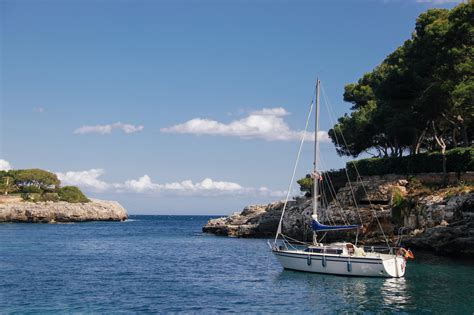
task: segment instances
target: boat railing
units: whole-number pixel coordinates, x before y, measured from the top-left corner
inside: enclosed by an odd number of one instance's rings
[[[310,244],[301,242],[295,242],[285,238],[279,242],[272,245],[268,244],[275,250],[303,250],[307,249]],[[401,247],[396,246],[392,247],[372,245],[373,246],[362,246],[364,252],[369,253],[388,254],[393,255],[397,255],[399,252]],[[321,249],[321,253],[326,254],[338,254],[332,251],[335,249],[330,246],[323,246]]]
[[[389,247],[389,248],[385,246],[364,246],[363,248],[365,252],[372,253],[376,253],[387,254],[396,255],[399,251],[401,247]]]

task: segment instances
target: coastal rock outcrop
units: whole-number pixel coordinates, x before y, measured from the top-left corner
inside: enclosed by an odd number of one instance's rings
[[[429,200],[425,205],[426,214],[423,218],[429,217],[424,223],[424,227],[412,230],[408,237],[403,240],[403,244],[412,248],[425,249],[441,254],[453,256],[459,256],[474,257],[474,191],[463,195],[440,198],[429,198]]]
[[[363,178],[363,185],[359,182],[348,183],[337,192],[337,201],[333,201],[320,212],[320,221],[327,224],[363,224],[358,236],[359,243],[368,245],[385,243],[384,234],[393,245],[401,238],[402,244],[412,248],[423,249],[451,255],[474,256],[474,192],[471,186],[437,188],[433,186],[423,186],[426,180],[429,185],[433,185],[433,180],[437,175],[430,176],[423,174],[419,180],[396,175],[372,176]],[[247,206],[241,213],[235,213],[228,217],[210,220],[203,228],[203,232],[238,237],[270,237],[275,235],[284,204],[281,200],[272,204]],[[283,222],[283,233],[287,236],[300,240],[310,240],[312,236],[311,224],[312,198],[298,197],[288,203]],[[341,232],[327,233],[327,241],[336,241],[347,237],[354,238],[355,232]]]
[[[51,202],[36,202],[38,203],[20,201],[14,202],[10,201],[8,202],[0,203],[0,222],[14,222],[37,223],[75,222],[94,221],[122,221],[128,218],[127,211],[117,202],[91,199],[91,202],[85,203]]]
[[[278,225],[283,207],[284,203],[285,202],[280,201],[264,205],[251,205],[244,208],[242,212],[233,214],[229,216],[210,220],[203,228],[203,232],[208,233],[225,236],[244,237],[269,237],[274,235]],[[290,224],[289,221],[294,223],[292,219],[299,216],[291,216],[285,215],[288,220],[283,223],[289,228],[294,227],[299,230],[300,224]],[[295,201],[292,201],[288,203],[289,208],[287,213],[291,213],[295,209],[300,209]]]

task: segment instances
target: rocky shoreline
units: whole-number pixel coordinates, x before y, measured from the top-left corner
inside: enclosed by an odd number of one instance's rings
[[[435,253],[453,256],[474,257],[474,191],[471,186],[454,186],[429,190],[415,186],[423,184],[425,177],[431,186],[437,174],[421,176],[415,181],[404,176],[390,175],[365,177],[363,181],[367,193],[361,193],[363,186],[359,183],[351,183],[357,202],[356,206],[349,184],[338,190],[337,197],[340,207],[333,201],[320,216],[321,220],[327,224],[363,223],[363,227],[358,237],[360,244],[372,245],[385,243],[379,227],[379,221],[384,233],[392,244],[396,244],[401,235],[402,245],[415,249],[427,250]],[[275,235],[283,206],[283,201],[262,205],[252,205],[244,208],[242,212],[211,220],[202,228],[203,232],[224,236],[243,237],[271,237]],[[299,240],[310,240],[312,236],[311,226],[312,198],[300,197],[289,202],[283,222],[283,234]],[[355,239],[355,232],[334,232],[326,241],[336,241],[344,239]]]
[[[11,200],[7,202],[0,203],[0,223],[14,222],[25,223],[58,223],[75,222],[98,221],[125,221],[128,217],[127,211],[117,202],[113,201],[107,201],[94,199],[87,203],[50,202],[26,202],[18,200]]]

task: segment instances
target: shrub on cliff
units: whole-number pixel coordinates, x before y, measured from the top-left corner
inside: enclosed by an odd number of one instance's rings
[[[297,182],[300,186],[300,191],[305,193],[305,196],[308,197],[312,196],[313,186],[313,179],[309,174],[302,178],[297,181]]]
[[[443,159],[442,154],[438,152],[426,153],[400,157],[380,158],[372,158],[359,160],[347,163],[347,168],[351,177],[357,176],[355,166],[361,175],[369,176],[371,175],[402,174],[404,175],[422,173],[439,172],[443,172]],[[457,148],[446,151],[446,160],[447,172],[461,172],[474,171],[474,148],[469,147],[465,148]]]
[[[320,185],[324,194],[325,200],[331,201],[340,188],[344,187],[347,181],[347,175],[345,169],[340,169],[336,170],[332,169],[328,171],[322,172],[322,181]],[[313,178],[309,174],[302,178],[297,181],[300,186],[300,191],[305,193],[305,197],[311,197],[313,192]],[[355,181],[355,177],[350,179]]]
[[[408,175],[422,173],[438,173],[442,172],[442,153],[426,153],[401,157],[379,158],[371,158],[348,162],[347,165],[348,174],[351,181],[355,181],[357,177],[356,166],[360,176],[366,176],[392,174]],[[446,152],[447,162],[447,171],[460,173],[470,171],[474,171],[474,147],[468,147],[466,148],[455,148]],[[332,200],[332,195],[347,183],[347,175],[344,169],[326,171],[322,173],[323,180],[322,183],[324,196],[328,201]],[[312,196],[313,184],[313,179],[309,174],[305,177],[300,179],[296,182],[300,185],[300,191],[304,193],[308,197]]]
[[[60,198],[58,193],[50,193],[48,192],[41,195],[41,201],[50,201],[55,202],[60,201]]]
[[[57,193],[53,193],[49,192],[43,193],[29,192],[31,193],[21,193],[21,195],[20,195],[24,201],[33,202],[46,202],[50,201],[51,202],[55,202],[60,201],[59,194]]]
[[[91,201],[81,192],[81,191],[78,187],[72,186],[66,186],[59,189],[58,190],[59,200],[64,201],[72,203],[86,203]]]
[[[56,174],[46,171],[39,169],[26,169],[22,170],[13,170],[9,171],[9,175],[13,177],[15,181],[15,184],[19,187],[22,192],[27,193],[34,192],[30,189],[36,190],[45,191],[53,191],[60,186],[60,182]]]
[[[43,191],[40,187],[34,186],[24,186],[20,188],[21,193],[27,194],[31,194],[35,193],[37,194],[41,194]]]

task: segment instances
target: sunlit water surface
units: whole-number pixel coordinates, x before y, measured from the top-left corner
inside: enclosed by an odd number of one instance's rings
[[[5,313],[124,312],[203,312],[207,313],[236,312],[319,313],[352,312],[449,313],[472,314],[474,310],[474,268],[472,262],[448,259],[416,253],[416,260],[408,264],[406,277],[402,279],[355,278],[284,271],[271,253],[265,240],[228,238],[201,234],[201,227],[210,218],[202,216],[132,216],[128,222],[103,222],[72,224],[0,224],[0,312]]]

